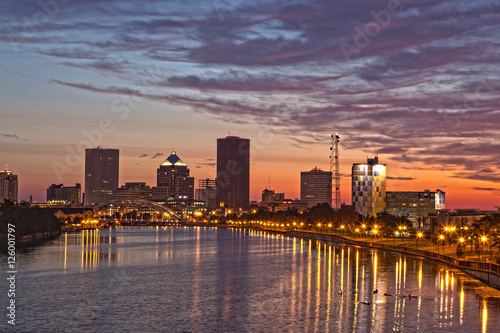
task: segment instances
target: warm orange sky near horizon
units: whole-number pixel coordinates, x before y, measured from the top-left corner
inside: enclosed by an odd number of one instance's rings
[[[195,179],[196,188],[199,179],[215,178],[216,138],[225,136],[216,134],[221,131],[220,121],[210,119],[203,115],[193,114],[191,118],[193,124],[187,123],[165,132],[161,132],[162,124],[151,124],[151,132],[134,131],[130,128],[117,126],[113,132],[104,136],[102,147],[120,149],[120,186],[126,182],[143,181],[152,186],[156,186],[156,169],[174,148],[178,155],[187,165]],[[329,171],[330,135],[324,134],[324,141],[302,146],[294,141],[292,137],[265,131],[256,124],[234,125],[231,134],[251,139],[251,174],[250,199],[256,201],[260,201],[262,190],[269,187],[277,192],[284,192],[286,197],[291,199],[300,198],[300,172],[309,170],[317,166],[325,171]],[[38,202],[45,201],[45,192],[49,184],[62,182],[69,187],[78,182],[84,187],[84,163],[78,163],[59,178],[54,171],[54,163],[66,166],[67,151],[76,151],[77,144],[60,145],[59,141],[54,142],[52,147],[42,141],[33,145],[30,141],[20,142],[12,141],[1,155],[3,161],[6,156],[9,160],[9,168],[19,175],[19,200],[29,200],[30,194]],[[387,191],[417,191],[441,189],[446,192],[446,207],[451,209],[460,208],[475,208],[493,210],[495,205],[500,205],[500,198],[471,188],[478,185],[478,181],[454,178],[450,172],[433,166],[423,170],[421,165],[413,165],[390,160],[388,156],[381,154],[378,161],[387,165]],[[375,155],[355,150],[345,150],[342,133],[340,147],[341,191],[342,202],[351,204],[350,176],[352,163],[362,163]],[[199,133],[182,137],[181,132]],[[196,124],[202,124],[205,129],[203,134]],[[152,142],[152,147],[143,146],[144,142]],[[155,154],[164,154],[153,159]],[[72,159],[79,161],[73,155]],[[81,141],[87,140],[82,136]]]

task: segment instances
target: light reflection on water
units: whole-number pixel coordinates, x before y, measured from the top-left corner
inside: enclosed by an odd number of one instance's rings
[[[57,241],[20,256],[18,280],[18,331],[23,332],[140,332],[370,332],[399,331],[444,332],[448,331],[493,332],[500,324],[500,292],[476,282],[458,271],[423,259],[389,252],[286,237],[258,231],[205,228],[166,228],[157,227],[83,231],[79,234],[64,234]],[[408,293],[418,297],[408,298]]]

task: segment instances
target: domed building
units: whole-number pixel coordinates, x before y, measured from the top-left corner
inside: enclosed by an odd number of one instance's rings
[[[161,164],[157,170],[157,182],[156,195],[161,194],[160,196],[164,197],[180,199],[185,199],[194,200],[194,177],[189,176],[190,172],[186,165],[174,151],[172,151],[170,156]]]

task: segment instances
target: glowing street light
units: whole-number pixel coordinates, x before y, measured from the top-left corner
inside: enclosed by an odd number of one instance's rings
[[[418,244],[419,238],[420,240],[423,236],[423,234],[424,233],[421,232],[417,233],[416,241],[416,245],[417,251],[418,253]]]
[[[378,234],[378,230],[376,229],[372,229],[372,244],[373,242],[373,238]]]
[[[481,236],[481,238],[480,239],[483,244],[482,246],[484,247],[487,240],[487,237],[485,236]],[[480,257],[480,253],[481,247],[479,247],[479,253],[478,251],[479,261],[481,261]]]
[[[444,250],[444,240],[445,236],[443,235],[439,235],[439,239],[443,244],[443,252]],[[438,244],[438,254],[439,252],[439,242]]]

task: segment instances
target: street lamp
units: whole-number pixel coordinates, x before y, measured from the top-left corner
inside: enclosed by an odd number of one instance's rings
[[[345,237],[345,227],[346,226],[342,225],[340,226],[342,230],[342,233]]]
[[[444,235],[440,235],[439,238],[440,241],[444,244]],[[438,244],[438,254],[439,252],[439,242]],[[443,246],[443,252],[444,250],[444,245]]]
[[[464,246],[465,239],[464,237],[460,237],[459,240],[459,246],[461,250],[462,246]]]
[[[418,253],[418,240],[422,238],[423,237],[423,233],[421,232],[420,231],[417,235],[416,241],[416,245],[417,251]]]
[[[360,230],[361,229],[357,228],[356,227],[355,232],[356,237],[354,238],[357,238],[357,234],[358,234]]]
[[[483,242],[483,247],[484,247],[486,240],[487,242],[487,238],[486,236],[482,236],[480,240]],[[481,261],[480,254],[481,247],[480,249],[479,247],[478,257],[479,255],[479,261]]]
[[[378,230],[377,229],[373,229],[372,232],[372,244],[373,242],[374,237],[378,234]]]

